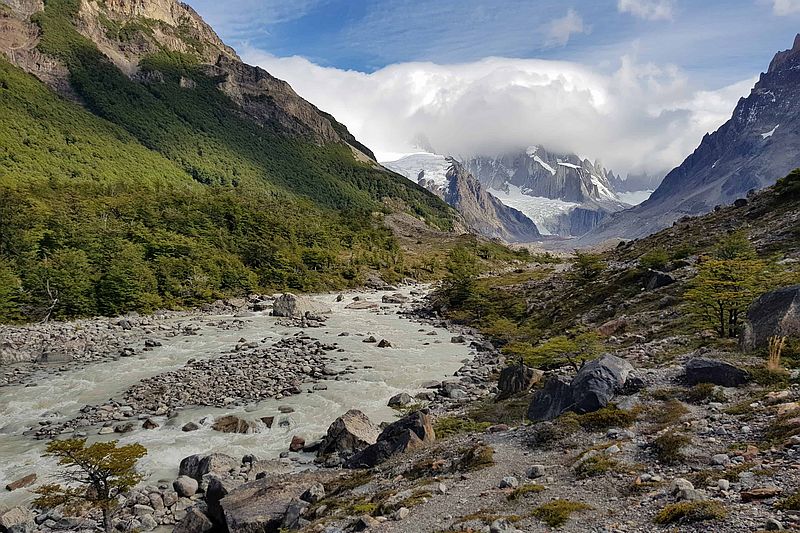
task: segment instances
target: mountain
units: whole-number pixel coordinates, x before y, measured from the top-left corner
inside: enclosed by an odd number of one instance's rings
[[[465,167],[493,194],[507,204],[520,210],[536,222],[539,227],[550,233],[565,236],[579,236],[592,229],[608,216],[629,206],[620,201],[612,185],[618,178],[599,163],[580,158],[574,154],[564,155],[550,153],[542,146],[532,146],[526,150],[493,157],[477,156],[463,158]]]
[[[499,238],[508,242],[530,242],[540,240],[541,234],[535,224],[521,212],[505,205],[490,193],[455,159],[430,153],[411,154],[394,162],[384,163],[386,167],[416,182],[441,198],[460,213],[468,227],[473,231],[489,238]]]
[[[664,176],[655,174],[643,173],[638,174],[629,174],[624,180],[621,176],[611,175],[609,181],[613,189],[618,195],[624,193],[631,193],[641,191],[654,191],[660,184],[663,180]]]
[[[376,271],[396,280],[408,275],[393,234],[383,224],[384,215],[403,212],[445,232],[457,225],[457,214],[435,195],[376,164],[372,153],[331,116],[299,97],[287,83],[243,62],[188,5],[168,0],[4,0],[0,2],[0,283],[12,288],[19,318],[65,317],[179,306],[262,289],[318,290],[356,285]]]
[[[776,55],[747,98],[740,99],[731,118],[714,133],[706,135],[697,149],[681,165],[670,172],[648,200],[636,207],[618,214],[581,239],[581,243],[588,245],[615,238],[636,238],[648,235],[671,225],[682,217],[699,215],[713,210],[716,206],[729,204],[747,195],[749,191],[761,189],[768,186],[800,165],[800,35],[797,35],[792,48]]]

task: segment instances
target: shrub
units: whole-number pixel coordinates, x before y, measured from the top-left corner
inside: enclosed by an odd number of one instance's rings
[[[493,465],[494,461],[493,455],[494,451],[491,447],[483,444],[479,444],[466,451],[460,458],[458,464],[458,469],[463,472],[478,470]]]
[[[776,505],[778,509],[786,511],[800,511],[800,491],[797,491],[792,495],[779,501]]]
[[[639,266],[644,269],[663,270],[667,265],[670,258],[668,253],[662,249],[655,249],[646,253],[639,258]]]
[[[687,436],[682,434],[670,433],[665,433],[655,439],[652,445],[658,460],[663,463],[668,464],[676,463],[684,457],[682,451],[683,447],[689,444],[692,440]]]
[[[669,505],[665,507],[658,513],[654,519],[655,523],[663,525],[678,523],[691,523],[712,520],[722,519],[727,516],[727,512],[724,506],[720,502],[714,501],[696,501],[694,502],[681,502]]]
[[[585,284],[595,280],[607,267],[601,255],[592,253],[575,250],[575,256],[570,273],[570,277],[574,282]]]
[[[619,409],[616,405],[612,404],[595,412],[577,415],[573,414],[568,414],[564,416],[574,416],[577,420],[578,424],[584,429],[590,431],[600,431],[612,428],[626,428],[631,426],[636,420],[640,411],[636,409],[628,411]]]
[[[591,509],[591,507],[583,503],[562,499],[558,499],[537,507],[532,511],[531,515],[553,528],[559,527],[565,524],[574,512]]]
[[[579,463],[575,469],[576,476],[580,479],[584,479],[599,476],[615,469],[618,465],[618,462],[602,454],[597,454]]]
[[[705,402],[721,402],[725,400],[724,396],[714,384],[710,383],[698,383],[688,390],[684,395],[684,397],[688,402],[697,404]]]
[[[537,484],[524,484],[515,489],[507,496],[507,500],[511,501],[515,501],[526,496],[530,494],[536,494],[544,491],[545,487],[541,485]]]
[[[477,422],[469,418],[457,417],[440,417],[435,421],[434,428],[437,438],[446,438],[465,433],[470,433],[483,432],[493,424],[486,422]]]
[[[677,422],[690,411],[685,406],[681,401],[673,399],[658,406],[655,406],[650,409],[648,416],[651,421],[658,424],[673,424]]]

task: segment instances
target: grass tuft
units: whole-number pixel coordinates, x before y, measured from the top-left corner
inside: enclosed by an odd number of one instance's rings
[[[665,506],[654,518],[655,523],[663,525],[679,523],[680,524],[690,523],[722,519],[727,516],[727,512],[724,506],[720,502],[712,501],[698,501],[694,502],[681,502]]]
[[[531,515],[553,528],[562,526],[569,520],[572,514],[579,511],[591,509],[591,507],[582,503],[569,500],[558,499],[537,507],[532,511]]]

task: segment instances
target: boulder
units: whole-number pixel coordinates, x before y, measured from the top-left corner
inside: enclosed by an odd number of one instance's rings
[[[45,364],[60,364],[72,362],[73,358],[72,354],[63,352],[45,352],[38,357],[37,362]]]
[[[36,482],[37,478],[37,473],[32,473],[14,481],[6,485],[6,491],[12,491],[26,487],[31,485]]]
[[[379,307],[377,303],[373,302],[365,301],[355,301],[345,306],[345,309],[352,310],[364,310],[375,309]]]
[[[572,392],[573,405],[571,409],[578,413],[587,413],[596,411],[608,405],[615,393],[623,388],[629,376],[633,371],[632,365],[624,359],[611,355],[607,355],[599,359],[584,364],[572,381],[570,385]]]
[[[646,286],[646,290],[650,291],[667,286],[672,284],[676,281],[674,277],[670,275],[663,272],[651,270],[649,273],[649,277]]]
[[[199,425],[194,422],[189,422],[185,424],[184,424],[181,429],[184,432],[189,432],[199,430]]]
[[[742,385],[748,382],[750,377],[748,372],[735,366],[725,362],[717,360],[702,358],[693,358],[685,364],[684,379],[690,385],[694,385],[700,383],[710,383],[721,386],[728,387],[734,387]]]
[[[386,427],[381,433],[376,443],[369,446],[362,451],[354,455],[345,462],[345,468],[370,468],[382,463],[393,456],[419,447],[436,439],[430,415],[423,411],[417,411],[406,416]]]
[[[330,308],[324,304],[306,297],[298,296],[291,293],[285,293],[276,299],[273,305],[273,315],[281,317],[302,317],[307,314],[314,315],[329,314],[332,312]]]
[[[209,455],[194,455],[184,458],[181,462],[179,468],[179,476],[187,476],[201,482],[204,475],[210,473],[216,473],[222,475],[226,475],[232,470],[238,470],[239,466],[239,461],[227,455],[219,453],[214,453]]]
[[[0,531],[20,531],[33,530],[33,521],[34,517],[32,512],[22,507],[15,507],[5,510],[0,510]]]
[[[237,488],[242,485],[242,481],[229,478],[224,479],[217,476],[211,476],[205,494],[205,501],[207,505],[207,515],[215,522],[220,524],[224,523],[225,519],[222,507],[221,502],[228,494]]]
[[[770,337],[777,336],[800,337],[800,285],[795,285],[766,293],[756,300],[750,307],[747,314],[747,320],[741,338],[742,346],[746,349],[751,350],[766,347]]]
[[[610,320],[598,327],[597,331],[601,336],[607,337],[621,333],[625,331],[629,324],[627,317],[622,317]]]
[[[393,346],[392,345],[388,340],[384,339],[383,339],[377,344],[378,348],[390,348]]]
[[[289,447],[289,451],[296,452],[302,451],[304,447],[306,442],[304,438],[296,435],[292,437],[292,439]]]
[[[173,483],[173,487],[179,496],[184,497],[191,497],[198,492],[199,484],[197,480],[191,477],[184,475],[177,478]]]
[[[336,453],[343,455],[350,455],[360,451],[373,444],[377,441],[380,431],[369,419],[364,413],[358,410],[349,410],[330,425],[317,453],[321,456]]]
[[[404,392],[393,396],[390,398],[387,405],[394,408],[407,406],[413,403],[413,398],[409,394]]]
[[[225,415],[215,420],[212,426],[213,430],[225,433],[238,433],[245,434],[253,432],[255,428],[253,423],[233,415]]]
[[[304,501],[313,504],[317,503],[325,497],[325,490],[322,484],[317,482],[310,486],[300,497]]]
[[[241,485],[232,490],[219,502],[229,533],[246,533],[278,531],[282,528],[289,513],[297,510],[297,502],[313,480],[307,476],[300,475],[289,477],[284,476],[276,477],[267,477]]]
[[[159,426],[159,424],[155,422],[152,418],[147,418],[144,423],[143,422],[142,428],[148,430],[157,429]]]
[[[528,419],[534,422],[552,420],[556,418],[572,406],[573,402],[570,384],[562,378],[555,376],[551,376],[545,383],[544,387],[540,390],[536,391],[528,408],[527,415]]]
[[[386,304],[403,304],[408,302],[409,298],[399,293],[396,293],[391,295],[384,295],[382,298],[382,302]]]
[[[213,530],[214,526],[210,519],[196,506],[188,509],[183,519],[179,521],[173,529],[173,533],[206,533]]]
[[[500,397],[504,398],[512,396],[516,394],[528,392],[532,386],[542,379],[544,373],[540,370],[531,368],[523,364],[508,366],[502,370],[499,378],[498,387],[500,391]]]

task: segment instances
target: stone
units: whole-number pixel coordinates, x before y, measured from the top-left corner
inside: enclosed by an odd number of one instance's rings
[[[378,437],[376,443],[369,446],[348,459],[345,463],[345,468],[355,468],[372,467],[382,463],[391,457],[409,450],[417,449],[423,445],[435,441],[435,436],[431,417],[427,412],[416,411],[387,426]]]
[[[254,428],[254,424],[251,422],[234,415],[225,415],[215,420],[212,426],[213,430],[225,433],[236,433],[245,434],[253,432]]]
[[[711,457],[711,464],[715,466],[728,466],[732,463],[730,457],[726,454],[717,454]]]
[[[672,276],[663,272],[651,270],[649,273],[649,277],[646,286],[646,290],[650,291],[670,285],[676,282],[675,278]]]
[[[363,343],[376,343],[377,341],[377,339],[373,336],[371,335],[362,340]]]
[[[0,531],[25,531],[28,527],[33,525],[34,521],[34,516],[32,512],[22,507],[16,507],[6,510],[0,510]]]
[[[689,481],[683,478],[676,478],[671,482],[669,490],[670,494],[675,495],[682,491],[694,490],[693,484]]]
[[[387,405],[394,408],[397,407],[404,407],[409,405],[413,403],[413,398],[409,394],[404,392],[391,397],[389,400]]]
[[[545,383],[544,387],[534,393],[532,400],[528,408],[527,415],[528,419],[534,422],[554,420],[573,405],[572,392],[570,384],[560,377],[556,376],[551,376]]]
[[[179,468],[179,476],[189,476],[201,483],[203,476],[209,473],[214,473],[226,475],[233,470],[238,470],[239,466],[239,461],[227,455],[219,453],[214,453],[206,456],[200,455],[194,455],[184,458],[181,462]]]
[[[770,337],[777,336],[800,337],[800,285],[795,285],[766,293],[757,299],[748,310],[746,323],[740,340],[743,347],[747,350],[754,350],[768,346]]]
[[[154,421],[150,418],[146,419],[142,426],[143,429],[150,430],[155,429],[159,427],[159,424]]]
[[[140,531],[153,531],[158,527],[158,523],[154,517],[150,515],[145,515],[139,519],[141,524]]]
[[[634,371],[631,364],[625,360],[612,355],[607,355],[599,359],[584,364],[570,384],[574,404],[571,410],[580,413],[587,413],[596,411],[608,405],[617,391],[624,387],[629,375]]]
[[[321,500],[325,497],[325,491],[324,486],[320,483],[315,483],[307,489],[300,497],[300,499],[311,504],[315,504]]]
[[[500,391],[499,397],[502,399],[518,394],[528,392],[532,386],[541,380],[544,374],[541,370],[531,368],[523,364],[519,364],[506,367],[502,370],[499,378],[498,387]]]
[[[726,479],[719,479],[717,483],[717,485],[718,489],[722,491],[726,491],[730,490],[730,481]]]
[[[460,336],[455,336],[451,337],[451,343],[456,344],[463,344],[467,341],[466,340],[464,336],[458,335]]]
[[[784,531],[785,529],[783,524],[774,518],[770,518],[765,521],[764,530],[769,531]]]
[[[380,522],[376,519],[368,515],[363,515],[357,519],[353,526],[353,531],[357,532],[364,531],[371,529],[376,528],[380,525]]]
[[[191,497],[198,492],[199,484],[197,480],[191,477],[184,475],[177,478],[173,483],[173,487],[179,496],[184,497]]]
[[[273,305],[273,310],[272,315],[280,317],[302,317],[308,314],[316,315],[325,314],[329,314],[333,311],[326,305],[306,297],[298,296],[291,293],[285,293],[276,299]]]
[[[397,521],[406,519],[410,514],[410,510],[406,507],[401,507],[398,509],[392,514],[392,518]]]
[[[742,491],[740,495],[742,502],[746,503],[751,501],[768,499],[776,497],[782,494],[782,489],[778,487],[757,487],[748,490]]]
[[[399,293],[396,293],[391,295],[384,295],[382,298],[382,302],[386,304],[403,304],[408,302],[409,298]]]
[[[334,453],[348,455],[358,452],[375,443],[379,435],[379,430],[364,413],[358,410],[349,410],[330,425],[317,453],[319,457]]]
[[[189,432],[196,431],[200,429],[199,425],[194,422],[189,422],[185,424],[184,424],[181,429],[184,432]]]
[[[208,507],[207,513],[211,520],[217,523],[224,523],[225,519],[223,510],[220,502],[231,492],[237,488],[242,484],[241,480],[229,478],[221,478],[212,474],[208,482],[208,486],[205,492],[205,501]]]
[[[16,490],[33,485],[37,479],[37,473],[32,473],[16,480],[6,485],[6,491],[12,491]]]
[[[517,531],[515,527],[506,519],[500,518],[502,519],[497,519],[492,522],[489,528],[489,533],[516,533]]]
[[[546,473],[546,467],[543,465],[533,465],[527,470],[526,474],[529,479],[537,479],[543,477]]]
[[[98,435],[106,435],[114,433],[114,428],[110,426],[104,426],[98,431]]]
[[[515,489],[519,486],[519,482],[517,478],[512,476],[507,476],[502,479],[499,485],[499,489]]]
[[[292,439],[289,448],[290,452],[297,452],[301,451],[304,447],[306,442],[304,438],[296,435],[292,437]]]
[[[114,427],[114,433],[123,434],[131,432],[135,429],[133,423],[126,423],[124,424],[120,424]]]
[[[212,531],[214,526],[210,519],[196,506],[188,509],[183,519],[178,522],[173,530],[173,533],[206,533]]]
[[[710,383],[721,386],[728,387],[736,387],[744,384],[748,382],[750,377],[748,372],[735,366],[725,362],[706,358],[694,358],[686,363],[684,371],[684,379],[690,385],[694,385],[700,383]]]
[[[295,530],[299,528],[302,515],[308,507],[308,503],[299,499],[293,499],[289,504],[281,524],[281,528],[280,531]]]
[[[610,320],[599,326],[597,330],[599,334],[605,337],[608,337],[624,332],[628,325],[628,320],[624,316],[619,318]]]
[[[384,339],[382,339],[377,345],[378,348],[390,348],[393,346],[392,345],[388,340]]]
[[[156,511],[148,505],[141,504],[137,504],[132,507],[134,515],[138,517],[142,517],[146,515],[151,515]]]

